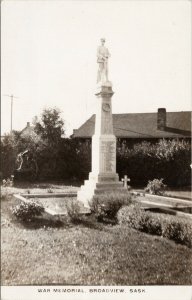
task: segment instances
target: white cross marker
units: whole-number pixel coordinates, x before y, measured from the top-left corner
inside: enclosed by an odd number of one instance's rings
[[[127,174],[126,176],[125,174],[123,179],[121,179],[124,183],[124,187],[127,188],[128,188],[128,187],[127,183],[130,182],[130,178],[128,178]]]

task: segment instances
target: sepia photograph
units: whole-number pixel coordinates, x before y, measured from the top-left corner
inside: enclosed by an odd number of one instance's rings
[[[59,299],[82,300],[93,299],[192,300],[192,243],[191,146],[191,1],[185,0],[135,0],[72,1],[66,0],[2,0],[1,5],[1,166],[0,170],[1,190],[1,282],[2,300]]]

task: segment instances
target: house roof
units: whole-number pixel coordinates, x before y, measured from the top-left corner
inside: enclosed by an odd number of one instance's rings
[[[32,136],[35,132],[34,131],[34,126],[31,126],[29,122],[27,122],[27,124],[25,128],[21,130],[20,135],[20,136],[31,135],[32,133]]]
[[[118,138],[163,138],[186,137],[191,137],[191,111],[183,111],[179,112],[166,112],[166,127],[162,130],[157,130],[157,113],[140,113],[118,114],[113,114],[113,121],[114,135]],[[77,129],[73,131],[73,138],[90,138],[94,134],[95,122],[95,115],[92,115],[82,126]]]

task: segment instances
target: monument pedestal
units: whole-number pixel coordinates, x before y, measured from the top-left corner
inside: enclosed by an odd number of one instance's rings
[[[88,202],[91,200],[94,195],[99,194],[105,193],[116,192],[127,193],[127,189],[124,188],[122,182],[119,182],[119,177],[116,171],[116,138],[113,133],[112,109],[111,98],[113,94],[112,87],[109,81],[107,83],[99,88],[96,94],[98,100],[95,127],[95,133],[92,138],[92,171],[89,175],[89,179],[85,181],[84,185],[81,188],[77,195],[77,200],[83,201],[85,206],[89,206]]]

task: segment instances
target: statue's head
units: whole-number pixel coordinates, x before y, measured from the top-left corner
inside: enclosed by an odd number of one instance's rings
[[[105,38],[101,38],[101,44],[104,45],[105,43]]]

